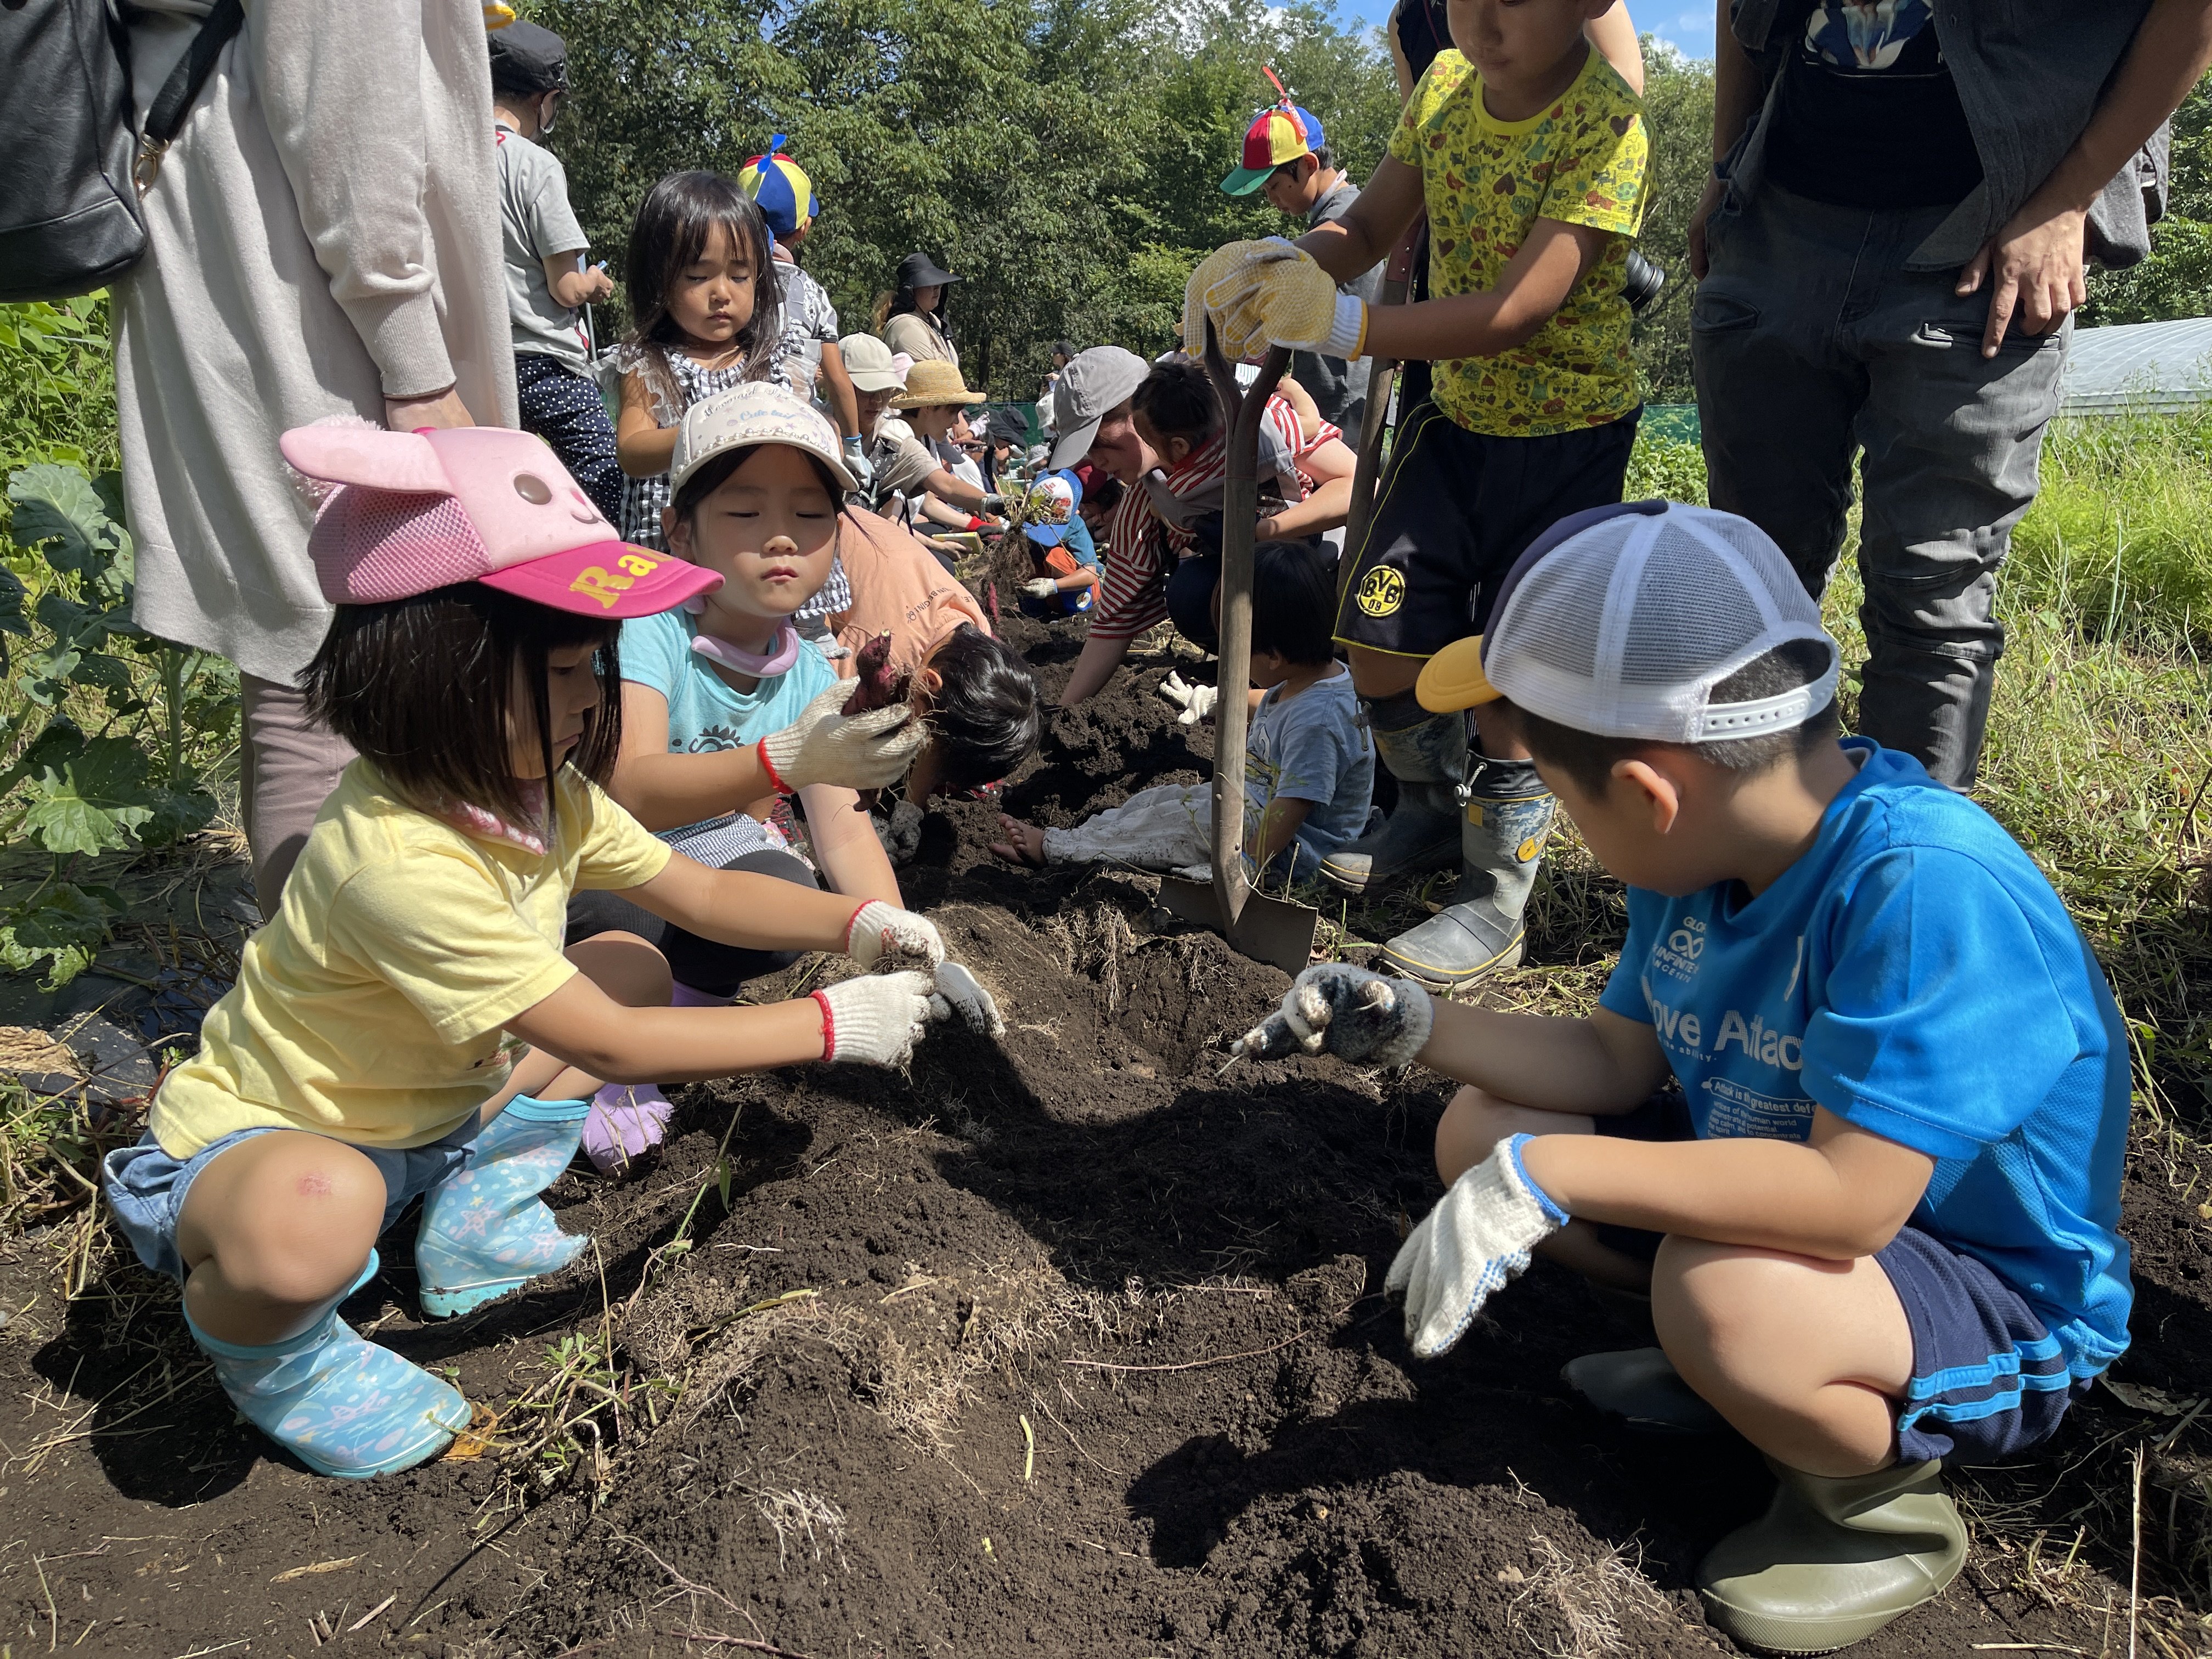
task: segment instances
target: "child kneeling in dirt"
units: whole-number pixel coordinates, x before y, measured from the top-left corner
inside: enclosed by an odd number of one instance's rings
[[[997,1019],[927,921],[878,901],[860,904],[762,876],[712,871],[671,850],[601,793],[615,759],[617,633],[623,623],[714,591],[718,574],[623,544],[539,437],[485,427],[410,434],[321,425],[286,434],[284,456],[307,478],[332,485],[308,543],[334,621],[304,679],[310,711],[359,752],[318,817],[276,916],[246,942],[236,984],[207,1015],[198,1054],[165,1078],[141,1142],[107,1156],[104,1187],[121,1228],[147,1266],[183,1281],[186,1325],[240,1413],[319,1474],[363,1479],[430,1459],[471,1420],[469,1402],[450,1384],[355,1334],[336,1308],[379,1272],[376,1240],[413,1198],[423,1199],[413,1255],[425,1314],[456,1316],[573,1261],[589,1239],[564,1232],[539,1196],[573,1158],[592,1095],[606,1079],[715,1077],[817,1058],[898,1066],[927,1020],[959,1010],[979,1030]],[[738,947],[848,952],[860,966],[925,969],[846,980],[802,1000],[748,1008],[672,1011],[667,963],[635,934],[607,934],[562,952],[562,912],[577,887],[622,890],[653,915]],[[793,747],[810,752],[837,736],[811,730]],[[863,716],[847,732],[866,739],[880,722]]]
[[[1250,678],[1254,687],[1248,744],[1245,855],[1249,869],[1286,884],[1310,878],[1328,851],[1360,834],[1369,818],[1374,761],[1346,669],[1334,659],[1329,633],[1334,595],[1334,561],[1310,544],[1268,543],[1255,549]],[[1141,868],[1205,876],[1211,859],[1211,786],[1199,783],[1158,785],[1071,829],[1047,829],[1002,817],[1008,840],[992,848],[1001,859],[1033,865],[1111,860]]]
[[[2008,1459],[2037,1444],[2128,1343],[2128,1248],[2115,1231],[2130,1092],[2128,1041],[2101,971],[2046,879],[1980,806],[1932,781],[1917,761],[1858,738],[1838,741],[1836,649],[1784,556],[1753,525],[1705,509],[1646,501],[1574,514],[1537,539],[1510,569],[1484,638],[1447,647],[1419,678],[1424,707],[1504,716],[1601,861],[1628,884],[1628,938],[1596,1011],[1578,1019],[1504,1013],[1435,1000],[1418,984],[1335,963],[1310,969],[1237,1052],[1259,1058],[1323,1050],[1370,1065],[1420,1064],[1463,1081],[1436,1135],[1445,1196],[1407,1238],[1389,1273],[1416,1355],[1445,1352],[1536,1250],[1620,1291],[1646,1290],[1660,1347],[1577,1358],[1565,1380],[1602,1409],[1643,1426],[1699,1432],[1731,1425],[1767,1455],[1781,1482],[1767,1515],[1720,1540],[1697,1571],[1710,1617],[1746,1645],[1820,1653],[1862,1638],[1942,1591],[1963,1565],[1966,1532],[1938,1480],[1941,1462]]]

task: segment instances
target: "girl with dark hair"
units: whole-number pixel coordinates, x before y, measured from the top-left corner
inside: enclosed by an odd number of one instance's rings
[[[941,361],[957,368],[960,361],[943,304],[946,288],[963,279],[939,266],[929,256],[918,252],[907,255],[899,266],[894,289],[878,298],[874,317],[876,335],[884,340],[894,354],[903,352],[915,362]]]
[[[121,1229],[147,1266],[183,1281],[186,1326],[239,1412],[319,1473],[361,1479],[423,1462],[470,1424],[471,1407],[454,1387],[353,1332],[337,1305],[379,1272],[376,1239],[413,1199],[423,1200],[412,1254],[426,1314],[457,1316],[569,1262],[586,1247],[538,1197],[573,1158],[592,1096],[609,1079],[708,1078],[819,1058],[900,1065],[927,1019],[959,1007],[978,1030],[997,1020],[970,981],[949,966],[931,923],[881,902],[860,906],[756,874],[715,872],[673,853],[601,792],[619,750],[617,632],[623,623],[708,593],[717,578],[683,562],[623,545],[540,438],[493,428],[402,434],[325,425],[285,434],[284,456],[306,477],[335,487],[318,513],[307,549],[337,616],[304,680],[308,707],[358,752],[318,819],[275,916],[246,944],[236,984],[207,1014],[198,1054],[163,1079],[141,1141],[106,1158],[104,1187]],[[562,952],[562,913],[577,887],[623,890],[653,915],[735,946],[848,952],[860,966],[916,970],[844,980],[808,999],[744,1009],[670,1010],[668,964],[638,936],[611,933]],[[794,766],[823,745],[811,731],[772,752]]]
[[[830,889],[856,902],[901,902],[896,879],[854,792],[896,781],[923,741],[922,727],[903,713],[860,716],[842,746],[786,768],[771,762],[781,732],[837,720],[848,694],[820,651],[798,635],[792,619],[819,590],[839,550],[839,505],[854,484],[842,466],[841,441],[827,419],[785,388],[764,383],[740,387],[693,405],[680,425],[670,474],[674,495],[663,522],[670,551],[720,580],[689,607],[636,619],[622,630],[623,743],[610,789],[617,800],[672,847],[708,866],[756,871],[812,890],[818,869]],[[572,943],[616,929],[641,936],[661,950],[674,972],[677,1006],[725,1006],[751,979],[787,967],[793,957],[733,945],[648,914],[623,895],[581,894],[569,907],[567,938]],[[585,1149],[604,1171],[622,1168],[660,1142],[671,1106],[648,1086],[603,1103],[585,1130]],[[811,865],[794,852],[799,826],[783,798],[798,797]]]

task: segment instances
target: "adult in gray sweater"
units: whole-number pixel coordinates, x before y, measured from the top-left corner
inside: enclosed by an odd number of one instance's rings
[[[477,0],[254,0],[143,199],[149,255],[115,290],[118,398],[129,520],[137,545],[136,621],[150,633],[235,662],[243,684],[242,804],[263,914],[272,915],[286,875],[349,750],[307,720],[295,679],[320,644],[331,617],[306,550],[313,509],[294,487],[276,441],[285,429],[335,417],[355,416],[397,428],[516,422],[514,372],[503,283],[492,105],[483,13]],[[140,0],[130,9],[132,79],[143,107],[195,34],[208,0]]]

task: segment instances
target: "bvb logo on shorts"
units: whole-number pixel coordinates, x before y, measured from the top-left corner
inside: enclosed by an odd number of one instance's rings
[[[1370,617],[1380,618],[1394,614],[1401,605],[1405,596],[1405,581],[1401,573],[1387,567],[1378,567],[1370,570],[1362,581],[1356,595],[1356,601],[1360,611]]]

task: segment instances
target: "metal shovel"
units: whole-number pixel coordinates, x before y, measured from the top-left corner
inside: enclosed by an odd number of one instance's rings
[[[1204,884],[1170,876],[1163,878],[1159,902],[1172,914],[1221,933],[1237,951],[1296,975],[1310,964],[1320,912],[1253,891],[1246,877],[1243,859],[1246,751],[1252,599],[1258,495],[1256,477],[1259,431],[1266,405],[1290,362],[1289,349],[1272,347],[1254,385],[1242,393],[1209,320],[1206,363],[1227,423],[1218,652],[1219,695],[1216,706],[1217,751],[1212,788],[1212,884]]]

